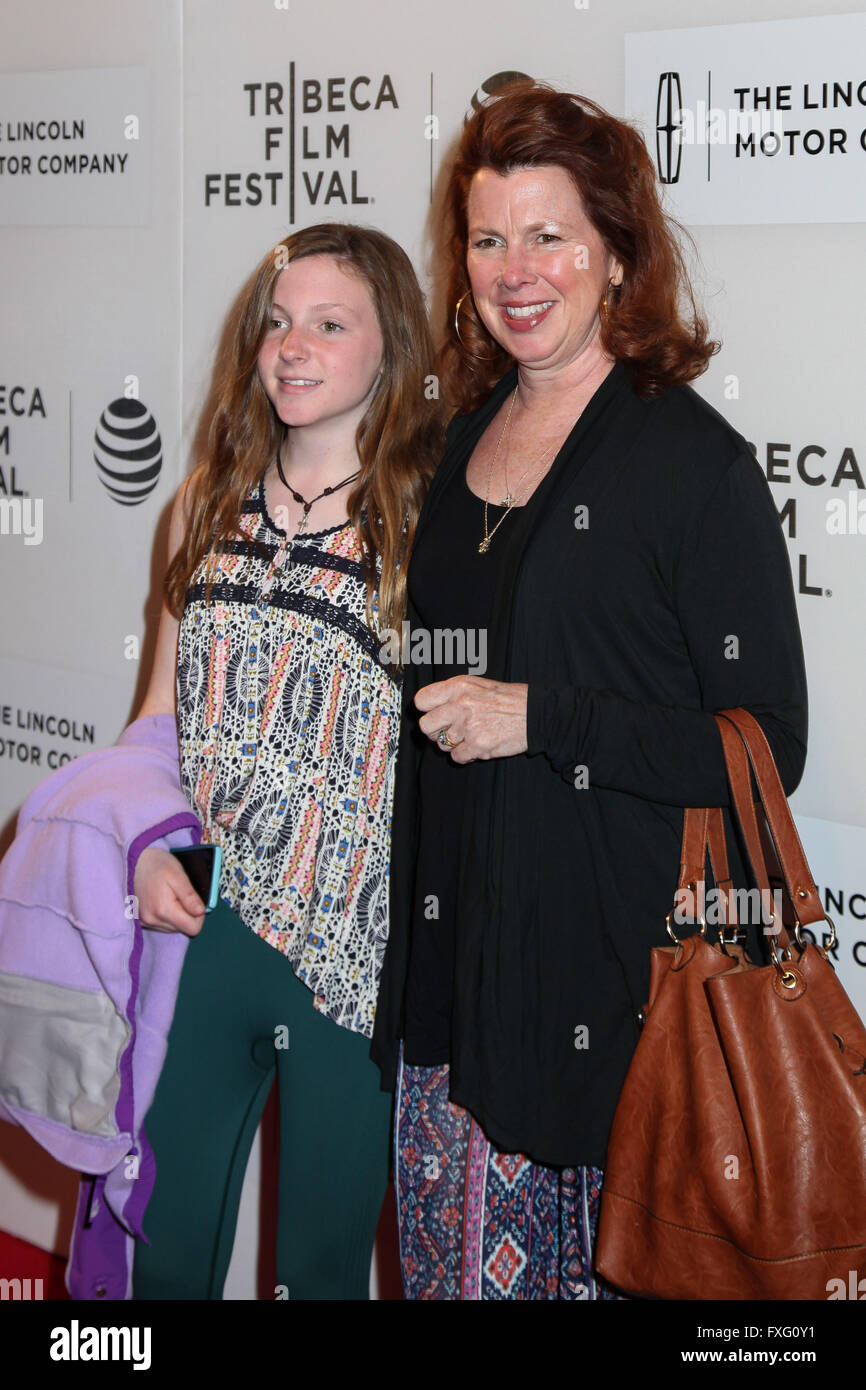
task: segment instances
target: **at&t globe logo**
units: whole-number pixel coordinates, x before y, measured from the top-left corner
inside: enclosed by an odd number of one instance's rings
[[[156,420],[141,399],[121,397],[111,402],[102,413],[95,433],[94,456],[100,480],[112,498],[123,506],[135,506],[144,501],[156,487],[162,467],[162,443]]]

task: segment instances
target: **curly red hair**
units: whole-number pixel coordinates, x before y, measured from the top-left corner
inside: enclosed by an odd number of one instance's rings
[[[466,123],[446,188],[448,320],[439,359],[445,397],[462,414],[479,406],[512,361],[481,324],[467,300],[460,314],[461,341],[454,330],[454,305],[470,289],[466,268],[468,194],[473,176],[484,167],[503,175],[525,168],[553,164],[566,170],[573,179],[586,212],[608,250],[623,265],[623,284],[608,291],[600,338],[609,355],[629,366],[637,393],[647,397],[700,376],[720,344],[708,338],[707,323],[697,307],[677,236],[684,230],[663,212],[655,169],[640,132],[585,97],[558,91],[543,83],[519,81],[478,108]]]

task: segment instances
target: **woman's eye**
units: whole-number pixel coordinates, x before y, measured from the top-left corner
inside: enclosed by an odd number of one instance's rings
[[[493,237],[482,237],[475,242],[474,245],[476,249],[486,249],[498,245],[497,239]]]
[[[271,317],[268,321],[268,325],[270,329],[273,329],[281,327],[286,327],[285,321],[275,317]]]
[[[321,326],[325,330],[327,334],[331,335],[342,330],[342,326],[334,321],[324,321]]]
[[[540,233],[538,239],[542,242],[550,242],[557,241],[560,239],[557,234],[547,233]]]

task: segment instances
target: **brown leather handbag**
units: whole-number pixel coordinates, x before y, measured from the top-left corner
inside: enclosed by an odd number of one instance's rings
[[[801,928],[826,919],[785,796],[769,746],[757,721],[742,708],[715,715],[723,741],[733,804],[765,908],[771,904],[770,879],[748,771],[751,766],[780,870],[797,920],[791,935],[776,911],[763,914],[773,962],[755,966],[736,943],[735,901],[727,866],[721,810],[686,810],[677,904],[693,904],[701,929],[672,946],[653,949],[644,1027],[621,1093],[608,1146],[596,1260],[601,1275],[625,1292],[660,1299],[809,1300],[855,1296],[866,1270],[866,1032],[823,947],[804,941]],[[729,908],[716,945],[707,940],[705,866],[708,843],[719,895],[713,901]]]

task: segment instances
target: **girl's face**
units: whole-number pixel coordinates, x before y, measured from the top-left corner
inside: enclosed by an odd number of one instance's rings
[[[280,274],[274,286],[268,329],[257,358],[260,380],[281,421],[292,428],[326,425],[328,434],[346,430],[352,438],[365,413],[381,368],[384,344],[373,299],[365,281],[329,255],[314,255],[291,262]]]

